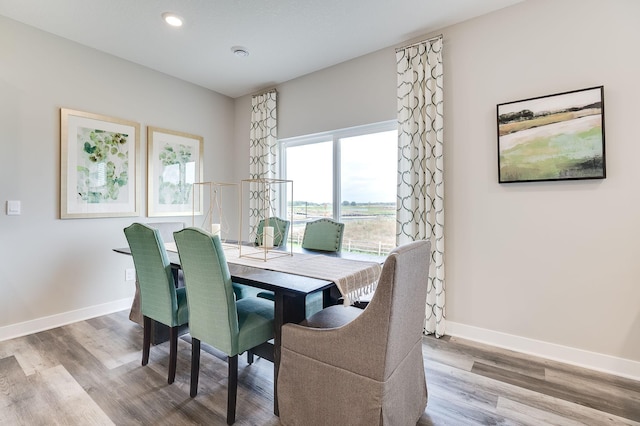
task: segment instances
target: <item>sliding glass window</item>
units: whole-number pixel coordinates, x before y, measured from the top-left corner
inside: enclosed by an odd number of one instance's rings
[[[395,246],[395,226],[397,171],[397,121],[391,121],[330,132],[280,140],[282,163],[281,176],[294,182],[293,200],[282,200],[288,212],[293,214],[294,221],[292,228],[294,243],[301,242],[306,222],[327,216],[346,224],[342,251],[350,251],[386,254]]]

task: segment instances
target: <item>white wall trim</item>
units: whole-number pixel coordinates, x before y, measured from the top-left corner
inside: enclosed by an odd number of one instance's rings
[[[447,321],[447,335],[466,339],[498,347],[591,369],[635,380],[640,380],[640,362],[551,343],[453,322]],[[75,322],[113,313],[130,308],[133,298],[129,297],[115,301],[15,324],[0,328],[0,342],[58,327]]]
[[[527,354],[541,357],[627,378],[640,381],[640,362],[556,344],[476,327],[448,321],[446,325],[446,334],[452,336],[466,339]]]
[[[81,309],[62,313],[1,327],[0,328],[0,342],[11,339],[47,330],[68,324],[120,311],[126,309],[130,309],[134,297],[130,297],[103,304],[96,305]]]

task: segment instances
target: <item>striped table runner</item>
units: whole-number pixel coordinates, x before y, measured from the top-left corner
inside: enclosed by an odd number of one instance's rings
[[[374,291],[381,271],[381,265],[375,262],[361,261],[321,255],[296,253],[284,255],[275,251],[267,253],[267,261],[264,260],[264,251],[258,248],[253,249],[253,252],[246,250],[252,250],[243,247],[241,257],[238,247],[225,245],[224,249],[227,262],[230,263],[287,273],[331,281],[335,283],[344,298],[344,304],[347,306],[356,301],[363,295]],[[168,251],[177,251],[174,243],[166,243]]]

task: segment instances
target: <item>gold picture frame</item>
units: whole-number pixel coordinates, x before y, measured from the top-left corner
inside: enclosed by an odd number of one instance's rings
[[[140,125],[134,122],[117,118],[65,108],[61,108],[61,166],[60,215],[61,219],[139,216],[140,195],[139,144]]]
[[[194,213],[193,190],[193,184],[203,181],[203,137],[187,133],[149,126],[147,130],[148,152],[148,170],[147,191],[148,203],[147,208],[149,217],[202,215],[202,207]],[[196,204],[203,206],[201,198]]]

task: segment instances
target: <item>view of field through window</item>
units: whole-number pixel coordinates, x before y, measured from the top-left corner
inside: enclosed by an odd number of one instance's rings
[[[395,245],[396,180],[397,176],[397,131],[393,130],[341,138],[329,139],[317,142],[286,147],[286,178],[294,181],[294,201],[287,200],[287,217],[293,217],[292,233],[294,244],[299,244],[302,240],[306,223],[323,217],[333,218],[346,224],[342,250],[380,254],[387,254]],[[334,167],[334,158],[340,158],[339,164]],[[338,155],[334,155],[334,149],[339,150]],[[340,181],[335,186],[334,179]]]

